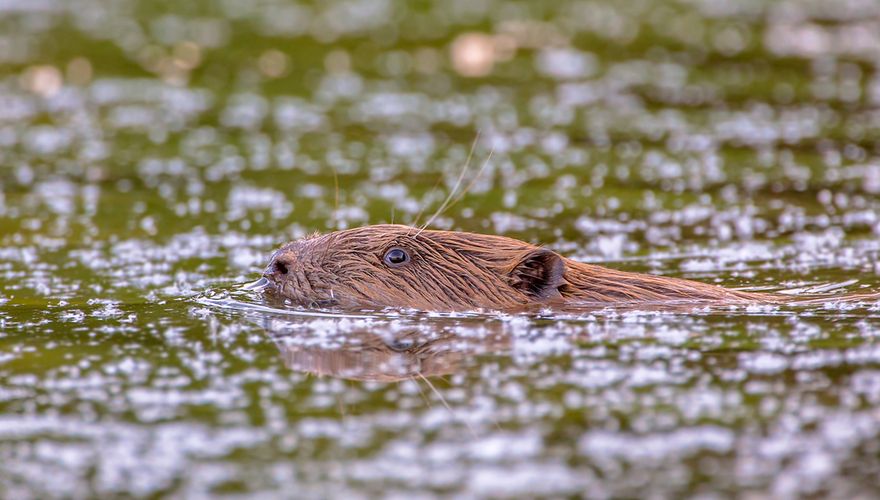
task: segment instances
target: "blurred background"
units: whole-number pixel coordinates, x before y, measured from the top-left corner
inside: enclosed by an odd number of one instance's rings
[[[873,198],[880,189],[877,140],[880,133],[879,6],[874,1],[522,2],[478,0],[444,2],[367,0],[334,2],[174,2],[126,1],[5,2],[0,52],[3,76],[0,127],[4,232],[39,233],[85,241],[123,235],[152,239],[193,231],[271,235],[277,241],[306,232],[391,220],[412,223],[422,208],[429,213],[447,193],[430,189],[441,176],[449,189],[464,166],[470,146],[479,138],[470,181],[491,149],[494,156],[466,199],[436,221],[438,226],[528,235],[530,239],[600,239],[593,251],[611,257],[677,242],[773,237],[827,224],[827,214],[850,209],[869,210],[848,223],[865,232],[875,224]],[[71,210],[90,199],[92,217],[74,217]]]
[[[313,494],[397,493],[637,496],[649,490],[661,497],[743,491],[772,496],[875,494],[880,444],[880,363],[874,310],[663,318],[580,318],[570,322],[437,320],[418,332],[471,339],[453,363],[439,363],[438,390],[414,379],[383,384],[311,377],[314,353],[274,345],[278,338],[304,335],[319,345],[333,334],[394,336],[409,320],[322,318],[291,323],[254,315],[260,298],[234,291],[237,284],[255,279],[278,244],[310,233],[383,222],[424,223],[445,198],[465,167],[469,194],[434,220],[431,227],[505,234],[538,243],[582,260],[757,289],[879,289],[880,277],[880,3],[874,0],[682,0],[678,1],[350,0],[321,1],[0,0],[0,381],[0,496],[135,495],[293,492],[293,485]],[[247,314],[216,310],[232,303]]]

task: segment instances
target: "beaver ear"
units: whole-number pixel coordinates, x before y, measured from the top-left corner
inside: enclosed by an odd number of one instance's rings
[[[558,288],[562,283],[565,267],[561,257],[553,251],[542,248],[538,248],[530,252],[517,264],[513,268],[509,274],[512,286],[517,289],[536,299],[548,299],[558,294]]]

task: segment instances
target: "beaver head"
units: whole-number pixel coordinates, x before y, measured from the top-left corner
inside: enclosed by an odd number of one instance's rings
[[[351,309],[393,307],[426,310],[458,311],[483,309],[511,311],[551,303],[561,298],[565,265],[563,258],[549,250],[506,237],[459,232],[426,230],[400,225],[373,225],[315,236],[286,244],[274,253],[263,275],[269,282],[268,293],[303,306],[336,307]]]

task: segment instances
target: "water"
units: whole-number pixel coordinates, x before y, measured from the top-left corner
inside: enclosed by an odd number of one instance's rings
[[[0,2],[0,493],[3,497],[285,495],[310,496],[655,496],[661,498],[747,496],[876,496],[880,469],[880,308],[874,304],[675,312],[603,310],[529,317],[485,314],[448,315],[403,311],[357,314],[279,309],[248,288],[279,243],[311,233],[374,223],[425,221],[453,187],[473,146],[468,195],[432,221],[432,227],[507,234],[589,262],[758,290],[831,289],[841,293],[880,289],[880,58],[880,5],[870,1],[704,2],[400,2],[376,0],[309,2],[46,1]]]

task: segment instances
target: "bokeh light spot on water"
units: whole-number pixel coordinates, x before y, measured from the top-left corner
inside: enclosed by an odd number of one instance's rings
[[[29,91],[44,97],[51,97],[57,94],[61,90],[63,82],[62,74],[59,69],[53,66],[45,65],[31,67],[26,70],[21,77],[21,83],[22,87]]]
[[[496,61],[496,50],[494,38],[490,35],[479,33],[470,33],[457,36],[451,47],[451,54],[453,66],[457,72],[464,76],[474,77],[485,76],[490,74]]]
[[[679,497],[749,494],[781,497],[875,497],[880,457],[880,303],[844,304],[831,300],[805,307],[759,306],[681,311],[601,310],[520,315],[304,310],[266,300],[256,280],[281,242],[323,231],[380,222],[423,223],[448,196],[473,147],[466,196],[433,220],[432,227],[499,233],[534,242],[579,260],[759,291],[838,294],[880,290],[880,92],[878,4],[864,1],[716,2],[563,2],[346,0],[319,2],[192,2],[161,6],[141,0],[88,2],[8,1],[0,5],[0,464],[0,494],[11,497],[282,495],[323,496],[520,496]]]

